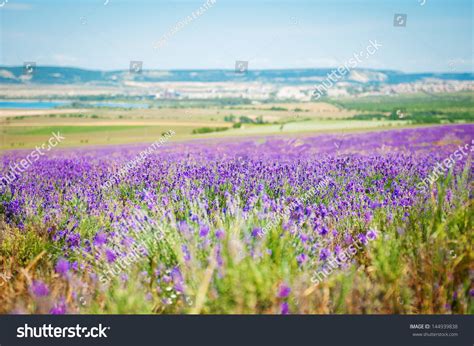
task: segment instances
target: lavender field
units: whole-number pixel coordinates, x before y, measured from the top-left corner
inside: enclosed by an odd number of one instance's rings
[[[68,149],[55,148],[20,174],[9,175],[11,165],[24,159],[29,151],[9,151],[1,158],[0,217],[0,313],[94,313],[314,314],[473,313],[473,173],[471,161],[474,144],[474,125],[453,125],[376,132],[290,137],[274,136],[237,139],[175,141],[171,135],[157,150],[151,150],[147,144],[109,147]]]

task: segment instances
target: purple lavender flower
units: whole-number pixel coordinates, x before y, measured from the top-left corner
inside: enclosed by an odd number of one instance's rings
[[[191,260],[191,256],[188,248],[184,243],[181,247],[183,253],[183,257],[186,262],[189,262]]]
[[[366,235],[362,233],[361,232],[358,236],[359,241],[363,244],[364,244],[364,245],[368,243]]]
[[[289,314],[289,306],[287,302],[283,302],[281,305],[281,314],[284,315]]]
[[[178,267],[174,267],[171,272],[171,277],[173,281],[175,290],[181,293],[184,293],[184,280],[180,270]]]
[[[262,232],[262,229],[260,228],[254,228],[251,233],[252,237],[256,238],[261,236]]]
[[[367,233],[367,236],[369,240],[373,240],[376,239],[377,235],[377,234],[376,230],[371,230],[373,229],[369,230]]]
[[[215,233],[216,238],[220,240],[224,239],[225,235],[225,232],[223,230],[219,229],[217,229]]]
[[[107,235],[104,233],[101,232],[97,233],[95,237],[93,242],[94,246],[100,247],[101,246],[105,244],[106,244],[107,240]]]
[[[37,280],[36,280],[32,282],[31,289],[32,293],[37,297],[44,297],[48,295],[49,295],[49,289],[46,284],[41,281]]]
[[[60,259],[59,259],[55,267],[55,271],[59,274],[64,277],[66,277],[70,267],[69,263],[66,259],[62,258]]]
[[[319,258],[321,261],[325,261],[331,254],[330,250],[326,248],[324,248],[320,250],[320,254]]]
[[[324,236],[329,232],[327,228],[323,226],[318,230],[319,235]]]
[[[281,284],[279,288],[278,297],[281,298],[287,298],[291,291],[291,288],[285,284]]]
[[[364,215],[364,219],[366,223],[370,223],[371,222],[373,217],[371,212],[369,211],[367,211]]]
[[[222,267],[224,263],[224,258],[223,260],[221,247],[219,244],[216,248],[216,260],[219,267]]]
[[[345,235],[344,240],[345,243],[349,245],[350,244],[353,242],[353,238],[350,234],[346,234],[348,235]]]
[[[65,300],[63,299],[62,298],[59,302],[55,303],[53,307],[50,310],[50,314],[57,315],[61,315],[66,314],[67,309]]]
[[[115,262],[117,256],[116,255],[111,249],[106,249],[105,254],[106,254],[106,258],[108,263],[112,263]]]
[[[199,233],[199,236],[204,238],[205,237],[208,235],[209,231],[209,227],[207,226],[201,226]]]
[[[298,264],[301,265],[305,262],[306,262],[307,258],[307,257],[304,253],[300,253],[302,254],[299,254],[296,258]]]

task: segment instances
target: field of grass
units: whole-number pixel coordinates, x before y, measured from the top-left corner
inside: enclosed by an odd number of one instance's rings
[[[467,94],[434,97],[435,104],[430,96],[367,98],[332,101],[335,105],[328,103],[275,103],[218,105],[210,103],[197,107],[192,102],[178,103],[173,107],[146,109],[117,109],[97,108],[67,113],[56,114],[57,110],[43,111],[38,115],[29,110],[22,112],[15,109],[10,115],[6,109],[0,119],[1,130],[0,150],[12,149],[32,148],[48,139],[52,131],[59,131],[68,138],[61,146],[101,145],[152,142],[164,132],[172,128],[176,133],[176,140],[185,140],[197,138],[238,137],[260,135],[279,135],[317,132],[340,132],[385,129],[397,127],[408,127],[421,123],[430,123],[457,122],[469,122],[474,121],[472,117],[472,94]],[[401,109],[408,114],[402,119],[390,115],[396,109]],[[434,108],[441,109],[433,113]]]
[[[243,137],[247,136],[299,134],[372,130],[376,130],[407,126],[406,122],[392,121],[381,121],[373,120],[365,121],[337,120],[308,120],[277,124],[267,124],[263,125],[247,124],[243,125],[238,128],[232,128],[231,124],[223,123],[218,126],[213,125],[206,127],[202,123],[170,122],[162,122],[160,126],[147,124],[137,125],[99,125],[85,121],[76,121],[77,125],[62,125],[52,126],[46,123],[40,127],[38,122],[33,126],[13,126],[5,127],[2,131],[2,149],[33,148],[37,145],[46,141],[53,132],[59,132],[67,138],[60,146],[68,147],[82,145],[99,145],[153,142],[159,138],[163,132],[171,129],[176,132],[176,140],[185,140],[201,138]]]
[[[331,101],[334,105],[355,111],[362,112],[354,117],[357,119],[378,119],[389,118],[394,120],[398,119],[402,119],[411,123],[416,124],[424,123],[425,124],[463,122],[474,122],[474,93],[470,92],[459,92],[448,94],[426,94],[404,95],[378,97],[366,97],[346,99],[340,99]]]

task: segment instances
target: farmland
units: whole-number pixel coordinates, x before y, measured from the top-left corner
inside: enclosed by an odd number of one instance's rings
[[[0,150],[30,148],[47,139],[53,129],[68,134],[68,140],[62,145],[70,147],[88,145],[109,145],[151,142],[157,139],[167,129],[172,128],[176,133],[175,140],[238,137],[266,135],[287,135],[294,136],[300,134],[377,130],[435,124],[474,122],[472,93],[453,93],[434,97],[429,95],[400,96],[395,98],[377,97],[330,100],[326,102],[305,102],[281,103],[269,102],[253,104],[236,100],[235,104],[227,101],[183,101],[155,103],[150,102],[150,109],[95,107],[82,103],[75,108],[57,109],[35,111],[31,110],[11,110],[5,109],[0,111],[1,137]]]

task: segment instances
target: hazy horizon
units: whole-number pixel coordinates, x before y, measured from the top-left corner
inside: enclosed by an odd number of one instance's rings
[[[458,75],[463,74],[474,74],[474,71],[419,71],[409,72],[397,69],[383,68],[378,69],[374,68],[356,67],[354,70],[388,71],[406,74],[454,74]],[[111,72],[128,71],[129,67],[127,66],[121,69],[101,69],[78,66],[70,65],[71,66],[65,65],[66,66],[58,65],[37,65],[36,68],[63,68],[76,69],[88,71]],[[173,68],[169,69],[149,68],[143,67],[142,72],[151,71],[224,71],[235,72],[235,68]],[[300,68],[296,67],[292,68],[271,68],[249,69],[248,72],[257,71],[268,71],[301,70],[330,70],[337,69],[338,66],[334,66],[330,67],[308,67]],[[19,65],[0,65],[0,68],[24,68],[23,64]]]

